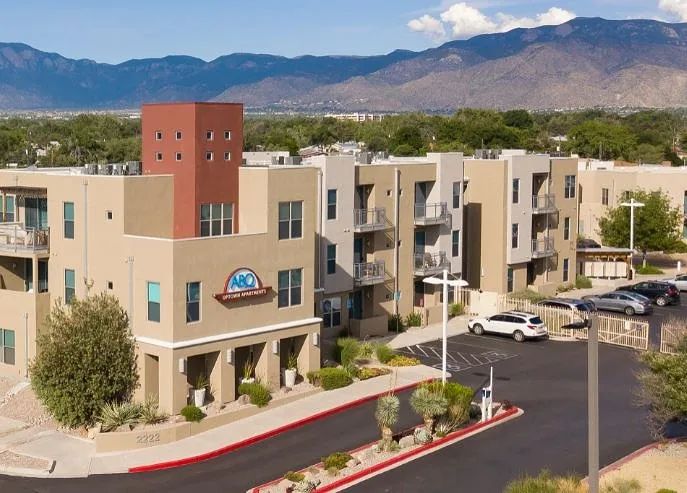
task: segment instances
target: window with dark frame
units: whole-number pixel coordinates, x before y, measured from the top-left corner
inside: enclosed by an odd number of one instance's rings
[[[65,269],[64,274],[64,298],[66,304],[70,304],[75,297],[75,290],[76,282],[75,271],[71,269]]]
[[[285,270],[278,272],[278,307],[281,308],[300,305],[302,302],[302,268]]]
[[[455,230],[453,231],[452,232],[452,256],[457,258],[460,254],[460,230]]]
[[[0,329],[0,362],[9,365],[15,365],[15,346],[16,342],[14,330],[4,329]]]
[[[564,196],[566,199],[575,198],[576,194],[576,175],[566,175],[564,181],[565,188],[564,191]]]
[[[160,293],[160,284],[157,282],[147,282],[147,317],[148,321],[155,322],[160,322],[160,306],[161,302]]]
[[[224,139],[228,141],[229,140],[231,140],[231,131],[227,130],[225,130],[224,133]]]
[[[518,248],[519,244],[519,225],[516,223],[512,225],[511,244],[511,248],[515,249]]]
[[[607,206],[609,205],[609,189],[607,188],[602,188],[601,193],[601,199],[602,205]]]
[[[186,323],[198,322],[200,319],[201,282],[188,282],[186,285]]]
[[[322,300],[322,312],[323,326],[327,328],[341,326],[341,297]]]
[[[206,139],[207,141],[211,141],[214,140],[214,131],[210,130],[206,131]]]
[[[520,178],[516,178],[512,180],[512,202],[513,204],[517,204],[519,203],[520,191]]]
[[[452,204],[453,208],[459,208],[461,200],[460,201],[461,190],[462,186],[460,181],[456,182],[453,182],[452,187],[452,199],[453,203]]]
[[[570,217],[565,217],[564,220],[564,232],[563,230],[564,236],[564,240],[568,240],[570,239],[571,219]]]
[[[279,214],[278,237],[280,240],[289,239],[296,239],[302,237],[302,217],[303,201],[294,201],[290,202],[279,202]]]
[[[567,258],[563,259],[563,272],[562,274],[563,278],[563,282],[568,282],[569,280],[569,260],[570,259]]]
[[[514,273],[513,269],[509,267],[507,270],[507,292],[513,292],[514,288]]]
[[[327,220],[335,220],[337,216],[337,189],[329,189],[327,193]]]
[[[327,245],[327,249],[326,264],[327,274],[332,275],[330,274],[335,274],[336,270],[336,254],[337,248],[336,244]]]
[[[159,131],[159,130],[155,132],[155,140],[157,141],[161,141],[163,137],[163,135],[162,131]]]
[[[75,225],[74,202],[64,202],[63,205],[64,232],[64,239],[74,239],[75,229]]]
[[[219,236],[224,236],[233,234],[233,204],[230,203],[218,204],[202,204],[200,210],[200,237]]]
[[[177,141],[182,140],[182,133],[179,129],[178,131],[177,129],[175,137]]]

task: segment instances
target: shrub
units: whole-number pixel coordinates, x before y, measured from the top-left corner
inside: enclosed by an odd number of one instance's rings
[[[378,398],[375,413],[375,418],[382,434],[382,438],[380,442],[380,450],[390,450],[393,434],[391,428],[395,425],[398,420],[400,405],[400,401],[398,397],[392,394],[388,394]]]
[[[291,481],[295,483],[299,483],[305,479],[305,475],[303,473],[297,472],[289,471],[284,475],[284,479]]]
[[[157,424],[166,421],[169,416],[165,413],[160,411],[157,397],[153,395],[146,396],[144,403],[140,407],[140,420],[145,424]]]
[[[570,291],[574,289],[574,285],[568,283],[566,284],[562,284],[557,287],[557,292],[560,293],[566,292]]]
[[[587,490],[581,483],[579,479],[573,476],[561,477],[552,476],[548,471],[542,471],[537,477],[525,476],[519,479],[509,482],[503,493],[559,493],[563,492],[570,493],[583,493]]]
[[[30,366],[31,382],[36,394],[55,419],[65,426],[74,427],[92,424],[107,402],[128,402],[138,384],[138,376],[134,340],[129,329],[129,319],[116,297],[106,294],[98,294],[81,300],[75,299],[68,305],[56,304],[46,320],[46,327],[38,335],[36,343],[38,348],[37,356]]]
[[[637,480],[633,479],[617,478],[612,483],[604,485],[602,489],[602,493],[639,493],[642,491],[641,484]]]
[[[347,386],[351,384],[352,380],[351,376],[342,368],[322,368],[319,372],[320,385],[325,390],[331,390]]]
[[[465,306],[461,303],[454,303],[450,305],[449,310],[449,316],[454,317],[462,315],[465,313]]]
[[[394,332],[398,331],[400,332],[404,331],[406,327],[405,326],[403,318],[400,314],[395,314],[388,317],[388,332]]]
[[[649,264],[647,264],[647,265],[636,268],[636,273],[640,275],[655,275],[664,274],[663,270],[659,269],[659,268]]]
[[[353,363],[360,356],[360,342],[354,338],[347,337],[337,339],[336,348],[336,359],[341,365],[345,367]]]
[[[269,403],[272,397],[268,388],[260,382],[257,381],[252,383],[240,383],[238,390],[240,395],[248,395],[251,404],[253,404],[259,407],[264,407]]]
[[[453,431],[457,428],[457,423],[452,420],[446,416],[442,416],[435,424],[435,433],[437,437],[443,437],[447,435]]]
[[[414,442],[419,445],[424,445],[432,442],[432,436],[428,430],[424,427],[420,427],[415,429],[413,434]]]
[[[528,300],[532,302],[536,302],[544,300],[546,297],[537,292],[529,289],[512,292],[509,296],[514,299]]]
[[[360,344],[359,356],[357,357],[360,359],[369,359],[372,355],[374,351],[375,348],[373,344],[369,342],[364,342]]]
[[[582,275],[578,275],[576,278],[575,283],[575,287],[578,289],[585,289],[592,288],[592,281],[588,278],[587,277]]]
[[[102,408],[98,419],[101,423],[101,430],[104,432],[111,432],[124,425],[131,427],[137,424],[141,416],[141,406],[130,402],[121,403],[113,402],[111,403],[106,403]]]
[[[405,323],[407,327],[420,327],[422,324],[422,317],[420,313],[418,312],[412,312],[406,317],[405,322]]]
[[[335,468],[337,471],[345,468],[347,462],[354,458],[350,454],[343,452],[335,452],[327,456],[322,458],[323,468],[328,471],[331,468]]]
[[[470,410],[474,393],[471,388],[454,382],[448,382],[444,385],[443,394],[447,401],[447,413],[451,421],[459,425],[469,420],[470,414]]]
[[[359,370],[358,375],[359,380],[365,380],[376,377],[389,374],[391,370],[384,368],[376,368],[364,367]]]
[[[394,350],[389,346],[385,344],[378,344],[375,349],[375,353],[377,358],[380,363],[387,364],[395,355]]]
[[[414,411],[424,419],[426,428],[429,433],[432,432],[434,417],[444,414],[447,410],[448,402],[443,393],[432,390],[426,386],[421,386],[412,393],[410,400],[410,404]]]
[[[393,367],[416,366],[420,364],[420,360],[416,358],[409,357],[404,355],[394,355],[386,364]]]
[[[677,491],[670,489],[662,488],[655,493],[678,493]]]
[[[313,371],[308,371],[306,374],[306,378],[311,385],[318,385],[320,384],[319,377],[319,370],[315,370]]]
[[[194,405],[186,405],[179,413],[184,417],[187,422],[200,422],[205,416],[201,409]]]

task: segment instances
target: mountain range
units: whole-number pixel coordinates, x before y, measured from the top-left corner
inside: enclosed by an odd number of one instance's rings
[[[673,24],[650,20],[608,20],[597,18],[576,18],[562,25],[520,29],[459,40],[419,52],[400,50],[377,56],[304,56],[293,58],[272,55],[239,53],[223,56],[209,62],[189,56],[169,56],[162,58],[134,59],[115,65],[85,59],[75,60],[17,43],[0,43],[0,109],[112,109],[137,107],[143,102],[174,100],[242,101],[248,109],[310,111],[425,111],[448,112],[464,107],[519,108],[538,109],[594,107],[687,107],[687,23]]]

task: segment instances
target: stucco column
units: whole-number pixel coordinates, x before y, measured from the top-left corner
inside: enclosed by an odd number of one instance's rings
[[[264,383],[272,390],[276,390],[280,388],[280,358],[279,356],[280,350],[274,355],[273,348],[274,341],[277,341],[278,346],[280,346],[278,338],[271,338],[266,341],[264,350],[256,367],[256,374],[264,379]]]
[[[220,352],[220,357],[218,362],[219,368],[219,386],[215,399],[222,403],[226,402],[230,402],[236,399],[236,373],[235,352],[234,355],[233,363],[227,363],[227,352],[236,350],[228,348]]]
[[[165,350],[160,353],[159,360],[159,381],[164,383],[160,385],[159,394],[159,401],[160,409],[166,412],[173,413],[178,413],[187,403],[187,395],[186,374],[179,372],[179,360],[181,357],[178,353],[176,354],[171,350]],[[170,384],[163,384],[168,381]]]
[[[34,293],[38,293],[39,292],[38,281],[38,260],[36,256],[35,256],[31,259],[32,265],[32,284]]]

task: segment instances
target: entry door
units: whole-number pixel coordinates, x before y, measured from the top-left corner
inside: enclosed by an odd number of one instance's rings
[[[363,263],[365,255],[364,254],[364,243],[363,238],[354,238],[354,263]]]
[[[43,229],[47,228],[48,223],[47,212],[47,198],[35,198],[27,197],[25,200],[25,226],[28,228],[34,228]]]
[[[415,207],[415,216],[420,217],[425,215],[425,206],[427,202],[428,191],[427,190],[427,183],[423,182],[419,183],[416,183],[415,190],[415,195],[414,199]]]
[[[350,318],[358,320],[362,320],[363,310],[363,300],[362,291],[358,290],[353,292],[350,298],[352,303],[349,315]]]

